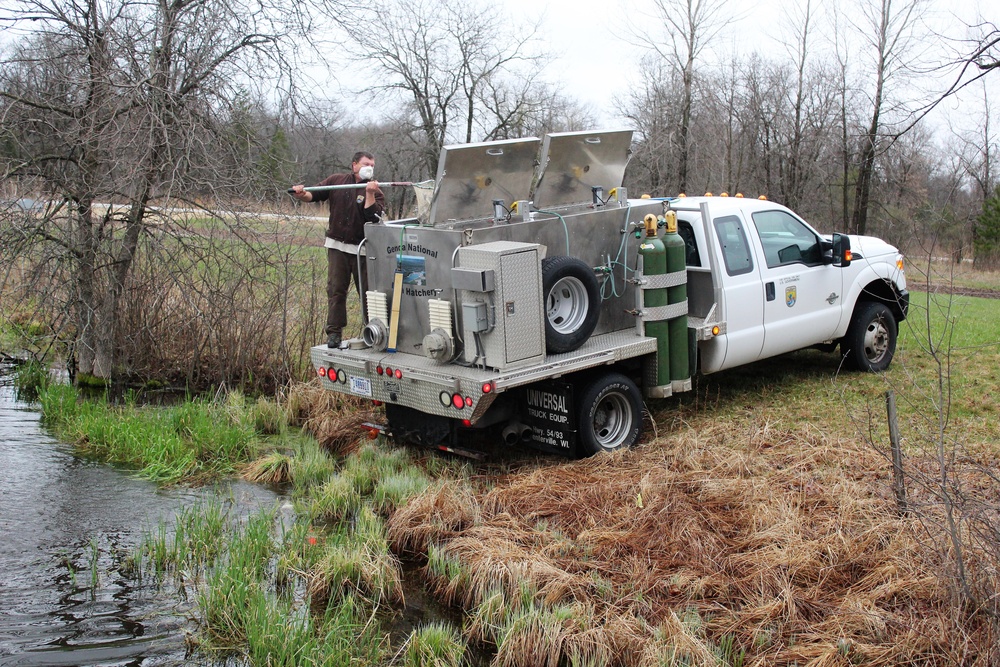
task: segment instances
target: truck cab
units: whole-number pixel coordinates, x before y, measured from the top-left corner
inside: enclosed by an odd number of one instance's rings
[[[842,344],[852,324],[857,303],[878,303],[884,305],[894,321],[888,323],[883,309],[869,316],[871,331],[861,346],[841,346],[855,368],[873,371],[884,370],[892,360],[897,324],[907,316],[908,300],[902,256],[894,247],[876,238],[821,234],[791,210],[771,201],[733,197],[693,197],[674,201],[670,206],[677,211],[679,232],[687,245],[688,291],[691,313],[711,318],[725,323],[725,334],[706,339],[699,346],[700,371],[707,374],[811,346]]]

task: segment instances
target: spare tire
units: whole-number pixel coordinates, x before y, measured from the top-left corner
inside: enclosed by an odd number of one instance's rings
[[[600,312],[600,291],[597,278],[592,267],[578,258],[567,256],[556,256],[542,259],[542,278],[544,299],[546,351],[551,354],[568,352],[575,350],[588,340],[596,327]]]

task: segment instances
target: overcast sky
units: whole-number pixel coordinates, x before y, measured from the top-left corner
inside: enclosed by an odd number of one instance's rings
[[[666,34],[651,21],[642,18],[652,14],[652,0],[558,0],[546,3],[535,0],[500,0],[509,10],[515,24],[518,17],[537,16],[543,12],[545,42],[557,57],[548,75],[561,84],[565,94],[593,106],[607,126],[620,125],[611,102],[612,96],[637,78],[639,61],[644,51],[638,39],[633,37],[636,22],[644,23],[649,34]],[[711,63],[726,60],[733,54],[748,55],[755,50],[770,58],[791,60],[791,56],[783,43],[790,32],[789,16],[802,10],[805,0],[730,0],[734,23],[714,41],[705,61]],[[967,35],[962,23],[974,22],[978,16],[1000,25],[1000,3],[979,1],[955,3],[948,0],[926,0],[928,27],[957,39]],[[821,0],[812,0],[814,15],[818,14],[811,39],[815,46],[816,57],[822,57],[832,38],[832,18],[828,13],[831,3]],[[943,114],[962,115],[964,105],[976,105],[982,93],[966,95],[945,107],[936,122],[944,122]],[[930,38],[925,53],[944,55],[952,46],[942,45],[940,39]],[[929,73],[924,89],[944,87],[951,78]],[[989,77],[994,99],[1000,100],[1000,71]],[[852,56],[859,65],[866,56],[860,49]],[[842,6],[849,7],[857,0],[842,0]]]

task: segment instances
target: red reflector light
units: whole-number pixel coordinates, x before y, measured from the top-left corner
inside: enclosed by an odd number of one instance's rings
[[[373,400],[372,402],[374,406],[379,406],[383,405],[383,402],[379,400]]]
[[[473,404],[473,399],[470,397],[465,397],[464,402],[466,407],[471,407]]]
[[[392,376],[393,374],[393,369],[390,367],[385,367],[385,374],[388,376]]]
[[[402,377],[402,371],[398,368],[394,370],[394,375],[396,379],[401,379]]]
[[[472,426],[472,424],[471,420],[467,419],[463,419],[462,421],[462,425],[467,428]]]
[[[462,396],[456,393],[452,397],[452,402],[453,406],[457,409],[463,409],[465,405],[464,400]]]
[[[486,394],[491,393],[493,389],[493,385],[492,382],[487,382],[482,385],[482,393]]]
[[[383,375],[384,371],[382,366],[380,365],[379,364],[376,368],[376,373],[379,375]]]
[[[326,377],[327,372],[325,367],[319,367],[317,370],[318,375],[321,377]]]

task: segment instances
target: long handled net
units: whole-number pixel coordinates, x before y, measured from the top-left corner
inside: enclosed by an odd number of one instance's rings
[[[412,187],[415,197],[417,218],[426,222],[428,218],[434,191],[435,180],[427,180],[420,182],[397,181],[379,182],[379,187]],[[359,183],[306,187],[302,189],[307,192],[321,192],[339,190],[364,189],[368,183]],[[291,194],[295,191],[288,187],[287,194]]]

